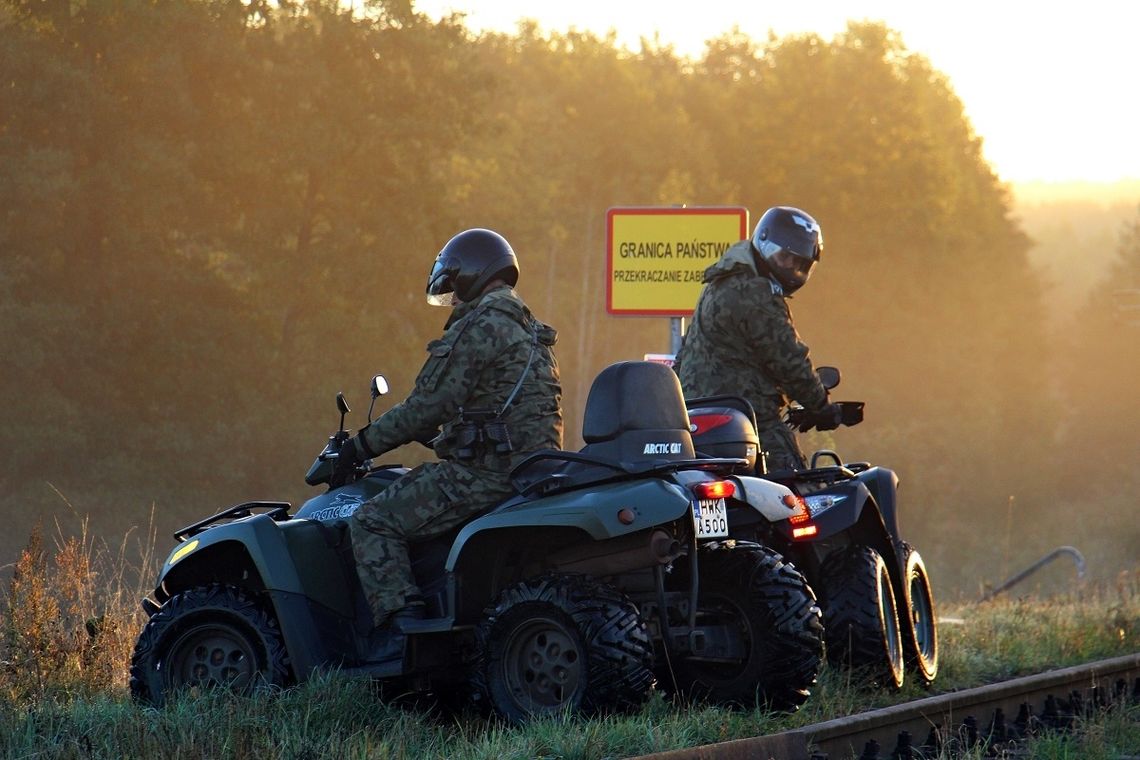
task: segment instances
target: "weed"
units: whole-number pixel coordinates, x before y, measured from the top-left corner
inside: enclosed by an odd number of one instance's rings
[[[146,540],[131,545],[129,533],[115,549],[91,538],[84,522],[69,536],[57,525],[53,552],[36,529],[15,565],[0,612],[0,756],[103,757],[336,758],[454,758],[458,760],[552,758],[588,760],[635,755],[771,733],[931,694],[931,690],[909,683],[897,695],[869,688],[845,669],[826,666],[809,702],[795,715],[674,704],[658,692],[639,713],[588,721],[569,716],[545,717],[516,728],[473,715],[424,711],[421,703],[382,699],[369,682],[329,673],[281,691],[243,696],[213,692],[178,698],[159,711],[131,702],[125,685],[133,643],[145,620],[138,603],[155,576],[153,520]],[[1104,587],[1089,587],[1069,596],[1011,598],[979,604],[943,605],[942,615],[962,622],[940,626],[942,662],[935,690],[959,689],[1042,670],[1136,651],[1140,643],[1140,572],[1129,572]],[[1033,744],[1031,758],[1098,758],[1140,749],[1140,717],[1133,707],[1094,721],[1072,735],[1042,736]]]

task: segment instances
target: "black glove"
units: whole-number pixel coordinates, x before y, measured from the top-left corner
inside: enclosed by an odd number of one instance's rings
[[[815,412],[806,413],[798,428],[800,433],[806,432],[812,428],[821,431],[828,431],[836,429],[842,423],[842,409],[839,404],[832,402]]]
[[[434,443],[439,437],[441,433],[440,428],[436,428],[429,431],[419,433],[415,439],[415,441],[430,449],[434,449]]]
[[[343,481],[349,477],[359,463],[363,461],[359,453],[354,438],[351,437],[342,442],[338,450],[338,456],[335,462],[334,469],[334,479]]]

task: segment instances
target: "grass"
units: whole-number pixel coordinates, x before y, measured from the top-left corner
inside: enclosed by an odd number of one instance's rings
[[[1000,744],[990,747],[983,746],[967,749],[948,749],[928,760],[992,760],[996,757],[1027,758],[1034,760],[1128,760],[1140,750],[1140,705],[1121,705],[1112,708],[1100,715],[1080,721],[1068,731],[1050,731],[1029,739],[1024,745]]]
[[[113,548],[92,539],[83,525],[77,536],[65,536],[59,529],[50,550],[37,530],[15,566],[0,608],[0,753],[5,758],[93,758],[144,757],[191,758],[454,758],[458,760],[534,758],[598,759],[624,757],[776,732],[933,693],[909,682],[899,694],[866,689],[849,672],[826,667],[809,703],[793,716],[674,705],[657,694],[637,714],[587,721],[568,716],[545,718],[516,729],[472,715],[452,716],[400,699],[381,699],[372,683],[331,674],[279,692],[243,696],[212,694],[181,698],[162,710],[140,707],[127,698],[126,678],[131,649],[145,619],[137,603],[154,576],[153,537],[135,544],[136,561],[128,560],[128,538]],[[940,604],[939,614],[962,622],[941,625],[941,670],[933,692],[965,688],[1042,670],[1140,651],[1140,570],[1120,576],[1115,584],[1048,598],[1003,598],[983,604]],[[1140,754],[1140,708],[1133,706],[1100,716],[1072,734],[1049,735],[1036,739],[1028,756],[1043,758],[1116,758],[1125,753]]]

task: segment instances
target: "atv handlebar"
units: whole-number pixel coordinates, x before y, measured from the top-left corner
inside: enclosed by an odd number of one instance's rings
[[[358,477],[367,471],[367,460],[359,463],[354,473],[345,478],[343,473],[338,476],[336,469],[336,463],[339,459],[339,450],[344,441],[348,439],[348,433],[342,429],[330,437],[324,449],[318,454],[305,477],[306,484],[313,486],[327,484],[330,490],[354,481]]]

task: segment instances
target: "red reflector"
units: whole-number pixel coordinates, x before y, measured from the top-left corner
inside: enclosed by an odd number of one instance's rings
[[[798,539],[807,538],[816,535],[818,532],[818,527],[812,523],[805,526],[793,528],[793,539]]]
[[[695,494],[701,499],[715,499],[728,498],[733,496],[735,492],[735,485],[730,481],[710,481],[696,484],[693,488]]]
[[[630,508],[623,508],[617,513],[618,520],[624,525],[631,525],[635,520],[635,514]]]
[[[725,424],[732,420],[732,416],[724,414],[707,414],[705,415],[690,415],[690,420],[693,435],[700,435]]]

